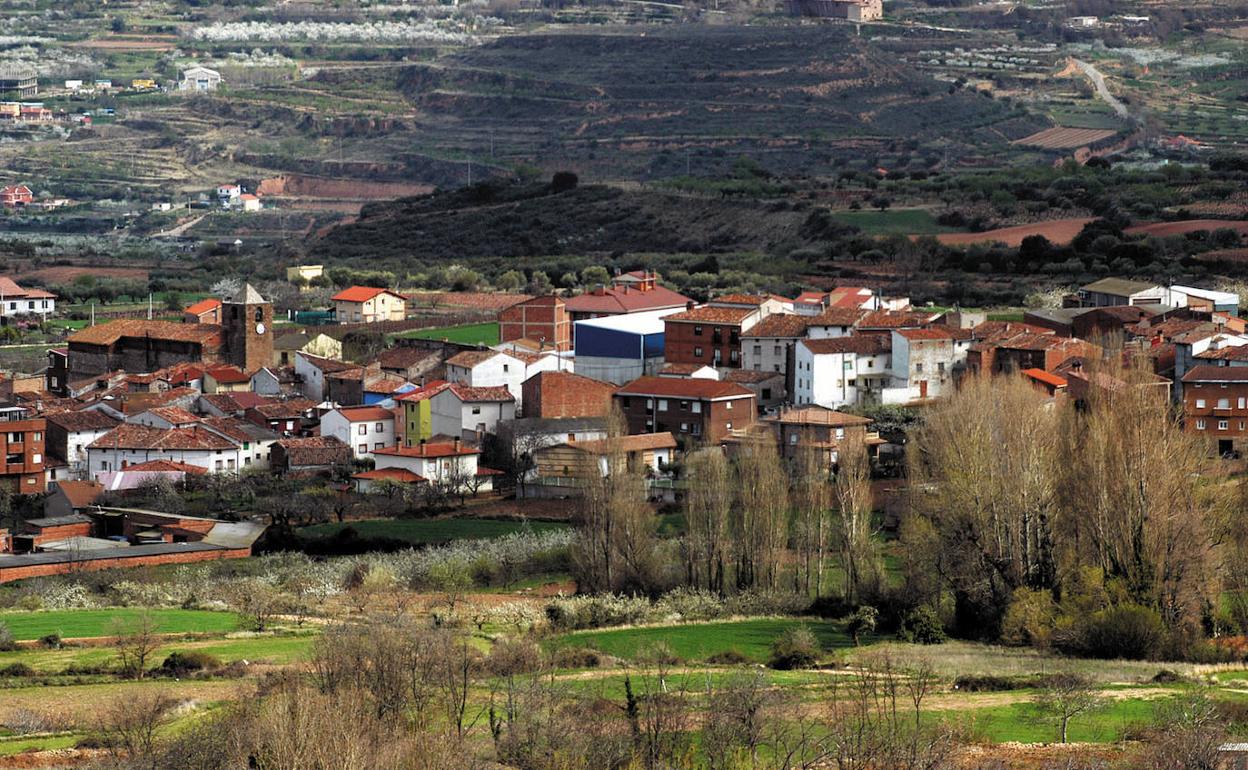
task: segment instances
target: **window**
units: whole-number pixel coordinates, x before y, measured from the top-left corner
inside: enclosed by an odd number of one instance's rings
[[[771,393],[771,388],[763,388],[761,395],[764,400],[769,400],[772,398]]]
[[[357,429],[357,434],[362,436],[367,434],[367,426],[363,424],[360,424]]]
[[[773,351],[773,355],[778,356],[783,355],[783,348],[779,345],[775,345]]]
[[[1237,403],[1238,409],[1246,409],[1246,401],[1245,397],[1239,397]]]
[[[844,370],[851,370],[853,367],[853,362],[850,360],[845,360],[843,366]]]
[[[384,448],[384,443],[379,442],[374,444],[374,448],[375,450],[379,450]]]
[[[1218,430],[1227,430],[1229,427],[1229,422],[1226,420],[1218,420]]]
[[[1222,398],[1217,400],[1217,409],[1230,409],[1230,400],[1226,398]]]
[[[362,444],[358,445],[357,449],[360,454],[366,454],[368,450],[367,449],[367,444]],[[219,466],[220,461],[218,461]]]
[[[688,411],[689,407],[689,400],[681,400],[679,403],[679,408],[683,411]]]
[[[481,414],[481,407],[477,406],[473,406],[470,414],[477,415]]]
[[[693,332],[695,336],[702,336],[703,332],[703,328],[699,325],[695,325]]]
[[[218,472],[223,469],[223,462],[220,458],[215,461],[215,468]]]
[[[942,374],[945,373],[945,363],[943,362],[938,362],[938,372]]]
[[[836,428],[834,432],[835,438],[838,440],[842,440],[845,436],[845,432],[843,428]]]
[[[43,440],[42,432],[37,431],[32,433],[31,440],[37,442]]]
[[[724,403],[727,410],[732,410],[733,408],[733,403],[731,400]]]
[[[725,426],[728,431],[732,431],[732,423],[728,421],[725,425]]]
[[[916,373],[922,373],[923,371],[923,365],[920,361],[915,364],[915,369]]]
[[[622,409],[625,410],[629,410],[630,406],[630,399],[625,398],[621,399]]]
[[[695,401],[691,403],[692,412],[696,414],[701,413],[702,409],[702,405],[700,401]]]
[[[509,372],[509,364],[504,363],[503,366],[503,370],[505,373]]]
[[[1196,409],[1203,409],[1206,407],[1206,403],[1204,399],[1196,399]]]
[[[797,433],[791,433],[789,436],[789,443],[794,445],[797,444],[799,437]]]
[[[780,372],[780,365],[778,364],[773,364],[773,371],[776,372]]]
[[[1206,421],[1203,419],[1197,419],[1196,422],[1196,430],[1205,430],[1206,426]]]
[[[681,424],[680,422],[680,432],[685,433],[689,432],[688,431],[688,423],[686,423],[682,422]]]
[[[694,356],[700,359],[703,355],[703,347],[694,347]]]
[[[31,458],[32,464],[40,464],[42,461],[42,457],[41,453],[33,453]]]
[[[8,435],[8,443],[19,443],[23,441],[23,434],[20,432],[9,432]]]
[[[227,463],[229,470],[234,470],[236,466],[236,459],[230,458]]]
[[[738,361],[739,357],[739,352],[735,349],[730,351],[730,361],[734,362],[734,363]]]
[[[661,411],[668,411],[668,399],[658,399],[658,409]]]
[[[701,424],[696,422],[692,424],[692,432],[691,430],[692,435],[697,436],[701,435]]]
[[[252,457],[246,457],[243,462],[245,466],[250,465],[252,461]]]
[[[753,345],[753,354],[756,356],[762,356],[762,345]]]

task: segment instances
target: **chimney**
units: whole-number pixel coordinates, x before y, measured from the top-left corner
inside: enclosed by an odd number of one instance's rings
[[[457,436],[453,441],[453,447],[455,452],[458,453],[461,449],[461,438]]]
[[[427,442],[425,438],[420,438],[419,445],[420,455],[423,456],[426,454],[427,448]]]
[[[692,311],[695,307],[695,303],[692,299],[686,302],[686,311]]]

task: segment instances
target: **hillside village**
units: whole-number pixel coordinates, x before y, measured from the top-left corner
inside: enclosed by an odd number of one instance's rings
[[[346,494],[420,496],[435,488],[444,496],[514,494],[521,514],[525,499],[583,496],[586,467],[607,475],[614,442],[644,470],[651,500],[682,502],[684,454],[710,449],[731,454],[757,438],[777,443],[784,457],[794,457],[811,442],[834,468],[843,442],[865,446],[879,471],[903,464],[904,437],[882,436],[871,416],[888,407],[923,412],[969,377],[1020,378],[1049,399],[1085,403],[1098,389],[1124,387],[1099,366],[1109,350],[1146,375],[1139,387],[1161,388],[1186,429],[1202,437],[1211,455],[1238,459],[1248,432],[1248,334],[1234,293],[1106,278],[1063,298],[1062,308],[1027,310],[1020,320],[987,320],[982,312],[915,308],[905,299],[851,286],[793,296],[726,294],[700,304],[663,286],[659,275],[647,270],[621,274],[581,295],[519,298],[497,314],[501,341],[492,347],[409,338],[368,358],[345,360],[334,338],[276,329],[271,303],[246,284],[233,296],[205,299],[184,309],[182,322],[136,319],[110,320],[73,332],[39,375],[5,382],[5,484],[9,493],[38,499],[46,515],[29,518],[1,537],[0,581],[73,570],[246,556],[248,549],[191,549],[213,540],[168,512],[141,514],[172,522],[111,537],[113,509],[97,504],[103,496],[124,508],[125,493],[160,484],[183,485],[207,475],[267,474],[339,483]],[[344,324],[385,324],[407,320],[402,293],[357,285],[334,294],[332,314]],[[6,314],[55,314],[55,297],[4,280]],[[270,522],[255,517],[250,525],[256,538]]]

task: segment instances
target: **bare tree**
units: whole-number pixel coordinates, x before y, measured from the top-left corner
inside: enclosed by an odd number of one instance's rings
[[[1089,678],[1073,673],[1059,673],[1050,676],[1045,687],[1037,692],[1032,699],[1033,704],[1044,718],[1056,725],[1059,742],[1068,743],[1068,730],[1071,720],[1081,715],[1095,711],[1103,707],[1104,701],[1098,694],[1094,683]]]
[[[839,447],[834,489],[836,502],[836,540],[844,573],[844,598],[854,606],[864,599],[864,593],[873,594],[878,585],[880,570],[878,555],[874,544],[871,518],[873,510],[869,455],[861,433],[850,433]]]
[[[143,679],[146,675],[152,657],[160,645],[161,641],[155,616],[145,608],[130,621],[121,620],[115,621],[112,627],[112,633],[115,638],[115,645],[120,668],[125,676],[135,679]]]
[[[104,710],[97,729],[116,759],[124,758],[131,767],[147,768],[154,770],[162,766],[158,750],[158,732],[168,714],[177,702],[163,690],[145,689],[131,693],[114,701]]]
[[[787,545],[788,519],[788,479],[781,465],[774,438],[768,436],[751,438],[742,443],[737,456],[737,485],[740,491],[731,530],[736,548],[736,581],[739,588],[758,587],[775,588],[779,577],[780,556]]]
[[[828,549],[829,533],[829,513],[832,503],[832,489],[825,451],[811,434],[801,436],[791,468],[792,477],[794,516],[794,539],[801,559],[801,570],[795,574],[795,581],[804,594],[818,596],[823,593],[824,561]]]
[[[721,593],[725,591],[725,572],[730,551],[728,536],[734,496],[731,465],[719,447],[708,447],[689,454],[686,461],[686,474],[688,481],[685,502],[687,535],[685,541],[686,577],[690,585]]]

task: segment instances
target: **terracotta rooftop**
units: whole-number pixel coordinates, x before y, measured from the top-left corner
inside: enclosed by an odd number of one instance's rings
[[[103,485],[95,481],[73,480],[58,481],[58,488],[64,495],[73,509],[84,508],[92,504],[105,490]]]
[[[877,310],[868,312],[861,317],[857,323],[858,329],[895,329],[920,327],[933,322],[939,317],[940,313],[916,311],[897,311]]]
[[[425,387],[395,397],[397,401],[410,401],[414,402],[423,401],[428,399],[445,389],[450,387],[450,383],[442,380],[437,380],[426,383]]]
[[[583,441],[569,442],[565,445],[595,454],[603,454],[613,451],[634,452],[658,449],[674,449],[678,444],[670,432],[653,433],[621,436],[612,438]]]
[[[1022,370],[1021,374],[1031,379],[1036,380],[1050,386],[1057,388],[1066,387],[1068,383],[1066,379],[1056,374],[1051,373],[1039,368],[1031,368]]]
[[[131,319],[121,319],[108,322],[92,327],[87,327],[71,335],[67,340],[71,343],[102,345],[110,345],[123,338],[147,338],[196,343],[203,345],[221,345],[224,339],[222,326],[214,324],[188,324],[157,320]]]
[[[808,406],[783,408],[779,414],[767,421],[783,424],[800,425],[813,425],[839,427],[871,424],[871,420],[865,417],[850,414],[815,405]]]
[[[754,338],[763,337],[786,338],[799,338],[804,336],[811,320],[811,317],[788,314],[772,314],[755,324],[741,336]]]
[[[454,442],[448,443],[427,443],[409,447],[403,446],[388,447],[374,450],[372,454],[405,457],[425,457],[432,458],[450,456],[476,455],[480,453],[479,449],[461,443],[457,448]]]
[[[241,384],[250,380],[250,376],[239,368],[231,365],[216,365],[206,368],[205,373],[209,375],[220,384]]]
[[[132,424],[122,424],[94,441],[88,448],[107,449],[115,448],[124,449],[168,449],[208,451],[213,450],[228,450],[236,448],[232,442],[217,434],[204,428],[198,427],[164,429]]]
[[[390,410],[377,406],[360,406],[356,407],[346,407],[336,410],[351,422],[366,422],[390,419],[394,419],[394,413]]]
[[[198,423],[200,418],[183,408],[175,405],[169,405],[151,408],[144,411],[176,426],[187,424]]]
[[[664,321],[668,323],[674,322],[740,324],[753,313],[758,311],[754,308],[703,306],[664,317]]]
[[[206,475],[208,470],[199,466],[163,459],[159,459],[128,466],[124,470],[128,472],[181,472],[196,475]]]
[[[798,345],[803,345],[815,355],[838,354],[875,355],[891,351],[891,337],[884,335],[854,335],[845,337],[822,339],[809,339],[800,341]]]
[[[385,288],[358,286],[353,286],[339,292],[332,297],[332,301],[353,302],[360,303],[369,301],[381,294],[386,293],[402,299],[405,297],[395,292]]]
[[[446,364],[470,369],[499,355],[511,355],[490,349],[474,350],[462,351],[447,359]]]
[[[1238,346],[1227,346],[1215,349],[1209,349],[1201,353],[1195,355],[1195,358],[1205,360],[1244,361],[1248,361],[1248,345],[1240,345]]]
[[[730,369],[725,371],[721,378],[723,381],[744,384],[751,384],[765,382],[774,378],[783,378],[785,375],[781,372],[744,369]]]
[[[296,355],[305,359],[308,363],[324,372],[328,373],[359,369],[358,365],[314,355],[304,352],[298,352]]]
[[[656,283],[650,289],[628,288],[622,286],[596,289],[592,291],[565,299],[566,310],[571,313],[593,313],[607,315],[629,313],[667,308],[682,307],[689,302],[689,298]]]
[[[420,483],[427,482],[426,478],[407,469],[399,468],[385,468],[367,471],[351,475],[353,479],[384,481],[390,481],[396,483]]]
[[[728,294],[711,298],[710,302],[727,305],[745,305],[755,307],[760,306],[773,298],[767,295],[737,294]]]
[[[817,316],[807,318],[807,326],[839,326],[846,327],[855,325],[867,312],[856,308],[831,307],[826,309]]]
[[[69,432],[76,432],[96,430],[110,430],[118,425],[119,421],[101,410],[81,410],[79,411],[68,411],[52,413],[45,415],[46,421],[62,428]]]
[[[317,405],[308,399],[293,399],[286,401],[269,401],[250,408],[263,417],[271,419],[278,419],[300,417]]]
[[[951,340],[956,336],[947,328],[920,328],[918,329],[902,329],[896,330],[896,333],[909,340],[914,341]]]
[[[185,308],[183,312],[187,314],[200,315],[209,312],[222,306],[222,301],[217,298],[206,298]]]
[[[283,439],[275,442],[275,446],[281,446],[285,452],[288,464],[293,467],[321,466],[350,463],[352,455],[350,447],[333,436],[318,436],[316,437]]]
[[[617,395],[660,396],[664,397],[705,400],[753,397],[753,393],[739,384],[699,378],[680,378],[649,376],[643,376],[623,386],[617,391]]]
[[[384,351],[376,358],[382,369],[405,369],[429,358],[439,356],[436,352],[409,346],[399,346]]]
[[[1201,364],[1194,367],[1183,375],[1182,382],[1186,383],[1193,382],[1248,382],[1248,366],[1225,366],[1206,364]]]
[[[451,383],[448,388],[462,402],[503,402],[516,401],[514,396],[505,386],[473,387],[457,383]]]
[[[666,363],[661,371],[662,374],[687,376],[706,368],[713,368],[706,364],[694,363]]]
[[[37,289],[25,289],[8,277],[0,276],[0,298],[7,299],[54,299],[56,295]]]

